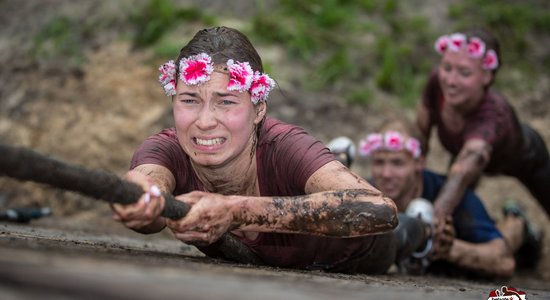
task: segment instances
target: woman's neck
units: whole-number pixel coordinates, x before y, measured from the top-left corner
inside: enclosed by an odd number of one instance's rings
[[[256,152],[251,150],[252,147],[247,147],[247,149],[238,157],[222,166],[202,166],[191,163],[199,179],[203,184],[206,191],[216,193],[227,195],[259,195],[259,189],[257,171]]]
[[[474,96],[475,100],[471,101],[468,101],[462,105],[454,106],[451,107],[451,110],[455,112],[457,114],[462,116],[466,116],[475,111],[476,111],[480,104],[483,100],[484,99],[486,94],[486,90],[483,90],[480,94],[475,97]]]

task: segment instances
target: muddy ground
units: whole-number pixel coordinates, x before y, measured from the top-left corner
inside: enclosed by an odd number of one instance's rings
[[[24,183],[8,178],[0,178],[0,208],[38,206],[51,206],[55,215],[25,224],[0,222],[0,299],[92,299],[102,298],[139,299],[154,298],[213,299],[346,299],[373,298],[439,299],[444,298],[485,299],[490,291],[504,285],[511,285],[526,292],[531,299],[550,299],[550,220],[526,190],[512,178],[484,178],[478,190],[494,219],[501,217],[501,200],[510,197],[520,199],[532,223],[546,232],[542,259],[534,270],[519,272],[509,280],[480,281],[466,278],[416,277],[393,274],[376,276],[332,274],[240,265],[205,258],[193,248],[174,240],[168,232],[150,236],[135,234],[111,220],[109,205],[83,196],[32,183]],[[42,1],[11,1],[0,1],[0,140],[4,143],[31,148],[65,161],[122,175],[126,170],[133,150],[143,138],[171,124],[169,102],[156,82],[158,64],[150,50],[134,50],[129,41],[117,34],[128,25],[118,19],[124,9],[136,2],[126,1],[110,2],[46,0]],[[277,69],[279,89],[271,95],[268,112],[271,116],[300,125],[324,142],[340,134],[358,139],[389,115],[412,115],[412,111],[393,106],[391,96],[380,94],[377,104],[367,107],[342,103],[338,94],[310,92],[300,87],[292,76],[300,76],[299,66],[287,64],[281,48],[260,46],[257,51]],[[81,64],[71,63],[69,58],[40,60],[28,54],[38,32],[56,15],[69,15],[80,21],[75,24],[105,20],[114,30],[100,34],[90,30],[79,51],[87,63]],[[549,110],[550,87],[548,75],[535,82],[533,91],[511,99],[521,118],[540,131],[546,141],[550,141]],[[428,165],[437,171],[445,171],[448,157],[433,138]],[[186,24],[178,31],[180,40],[187,40],[202,24]],[[367,177],[366,162],[358,161],[353,170]],[[224,24],[235,27],[244,26],[238,18],[228,17]],[[220,9],[213,1],[196,1],[210,9]],[[418,9],[425,14],[431,9]],[[243,13],[237,5],[233,10]]]
[[[531,299],[550,299],[550,292],[545,281],[528,279],[518,276],[506,281],[485,281],[428,276],[421,277],[392,274],[376,276],[335,274],[320,272],[290,270],[237,264],[206,258],[194,248],[174,240],[167,234],[146,237],[136,234],[130,234],[118,224],[106,222],[101,229],[93,224],[74,223],[66,219],[51,218],[38,221],[30,225],[0,223],[0,299],[203,299],[358,299],[486,299],[490,291],[505,285],[516,287],[526,292]]]

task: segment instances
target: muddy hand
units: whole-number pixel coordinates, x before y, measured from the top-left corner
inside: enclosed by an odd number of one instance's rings
[[[128,205],[116,204],[112,204],[111,207],[113,210],[113,219],[122,223],[129,228],[136,229],[142,228],[154,222],[160,215],[164,207],[164,199],[160,190],[157,185],[154,184],[150,178],[136,171],[130,171],[127,174],[125,179],[139,185],[144,189],[144,193],[137,202]]]
[[[188,214],[184,218],[177,220],[167,220],[166,224],[172,231],[177,239],[189,244],[198,245],[207,245],[212,243],[219,239],[224,233],[235,228],[233,211],[231,205],[230,197],[217,194],[196,191],[190,193],[178,196],[176,200],[185,202],[192,207]]]
[[[433,249],[430,255],[430,259],[433,261],[441,259],[446,259],[450,252],[455,236],[455,232],[452,221],[452,216],[448,215],[436,218],[434,226],[433,241]]]

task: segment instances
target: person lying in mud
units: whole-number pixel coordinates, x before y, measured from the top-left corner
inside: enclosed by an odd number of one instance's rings
[[[171,97],[175,127],[166,129],[146,139],[137,149],[131,161],[131,169],[125,178],[143,186],[145,193],[134,205],[113,205],[114,218],[133,230],[143,233],[156,233],[168,227],[180,241],[194,245],[209,257],[224,258],[217,242],[222,234],[231,234],[247,246],[267,265],[286,268],[317,269],[338,272],[384,273],[394,260],[395,246],[391,233],[398,222],[395,203],[340,163],[325,146],[302,129],[267,116],[267,96],[276,83],[264,71],[260,57],[246,36],[236,30],[225,27],[216,27],[199,31],[189,43],[183,47],[176,61],[170,61],[161,67],[160,81],[167,95]],[[174,194],[176,199],[192,206],[186,217],[178,220],[169,220],[159,216],[164,204],[161,192]]]
[[[433,204],[445,181],[445,177],[425,168],[425,158],[421,149],[421,137],[413,123],[403,119],[386,121],[376,133],[371,133],[359,143],[359,154],[369,158],[372,184],[394,200],[399,211],[411,217],[419,217],[427,223],[432,225],[434,238],[450,241],[450,250],[445,252],[435,252],[427,247],[423,253],[416,252],[398,263],[403,272],[431,272],[466,275],[476,275],[492,277],[508,277],[513,275],[516,265],[514,255],[523,245],[527,252],[527,247],[531,247],[531,253],[535,253],[532,245],[525,244],[527,231],[522,230],[525,224],[513,214],[508,214],[501,220],[499,228],[505,229],[502,234],[488,214],[481,200],[472,190],[467,189],[451,217],[444,220],[435,216]],[[536,256],[531,256],[531,260],[536,260]]]

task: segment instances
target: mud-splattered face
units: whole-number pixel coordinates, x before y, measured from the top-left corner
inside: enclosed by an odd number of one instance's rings
[[[249,156],[255,133],[255,128],[265,114],[265,102],[254,105],[249,92],[228,91],[227,87],[229,80],[229,75],[219,72],[213,72],[209,81],[201,85],[191,86],[178,82],[177,87],[177,93],[173,98],[173,112],[178,138],[181,146],[196,164],[204,166],[222,166],[234,160],[241,155]]]

